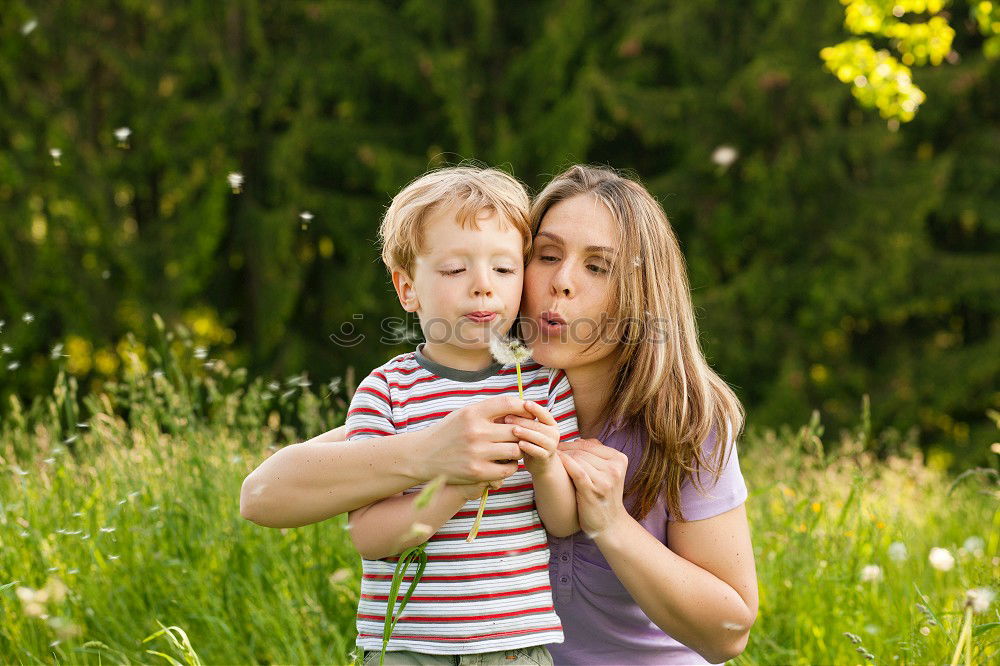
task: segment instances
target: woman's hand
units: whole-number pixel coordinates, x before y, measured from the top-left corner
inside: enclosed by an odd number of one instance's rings
[[[579,521],[582,531],[592,537],[629,516],[623,502],[624,482],[629,460],[626,455],[593,439],[580,439],[560,444],[559,455],[576,488]]]
[[[543,476],[557,459],[560,436],[557,422],[549,411],[533,401],[526,401],[524,405],[534,418],[524,418],[512,415],[505,416],[504,422],[514,426],[513,435],[521,440],[518,443],[521,451],[525,454],[524,463],[527,470],[534,477]]]

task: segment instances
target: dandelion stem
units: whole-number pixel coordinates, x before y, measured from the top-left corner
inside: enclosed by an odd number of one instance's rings
[[[951,661],[950,666],[957,666],[964,645],[965,647],[968,640],[967,653],[967,664],[971,664],[971,636],[967,629],[971,626],[972,612],[972,606],[968,603],[966,606],[964,621],[959,634],[959,638]]]
[[[483,489],[476,517],[465,542],[471,543],[477,536],[481,521],[485,508],[489,492],[489,487]],[[518,385],[518,393],[520,399],[524,399],[520,362],[515,361]]]

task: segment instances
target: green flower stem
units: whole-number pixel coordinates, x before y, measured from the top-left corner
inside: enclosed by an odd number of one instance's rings
[[[471,543],[477,536],[481,521],[485,508],[489,492],[489,488],[484,488],[480,498],[480,502],[476,517],[465,542]],[[521,370],[519,362],[515,362],[518,384],[518,391],[520,399],[524,399]]]

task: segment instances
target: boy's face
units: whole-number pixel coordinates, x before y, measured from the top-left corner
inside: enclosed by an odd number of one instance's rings
[[[518,315],[523,279],[522,239],[519,232],[494,212],[484,210],[475,218],[479,228],[461,227],[456,220],[454,210],[449,208],[433,212],[425,222],[423,241],[424,252],[416,257],[411,276],[400,270],[393,270],[393,282],[404,310],[418,314],[425,339],[425,351],[432,360],[458,368],[471,362],[481,364],[483,351],[488,349],[491,334],[506,334]]]

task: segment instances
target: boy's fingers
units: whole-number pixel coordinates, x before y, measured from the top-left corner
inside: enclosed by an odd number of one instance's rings
[[[545,458],[549,456],[549,452],[545,449],[535,444],[525,441],[521,441],[519,444],[521,451],[534,458]]]
[[[539,404],[532,401],[525,401],[525,408],[536,418],[542,423],[551,426],[557,425],[557,422],[550,412]]]
[[[515,436],[522,440],[526,440],[534,444],[538,445],[547,450],[551,448],[554,452],[557,448],[556,444],[550,436],[546,434],[533,429],[526,428],[522,429],[518,427],[514,432]]]

